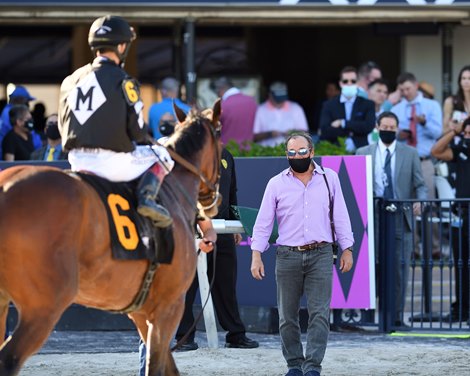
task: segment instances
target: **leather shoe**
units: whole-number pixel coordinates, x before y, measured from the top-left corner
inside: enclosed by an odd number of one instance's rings
[[[320,376],[320,373],[319,372],[315,370],[311,370],[304,374],[304,376]]]
[[[229,342],[226,342],[225,347],[228,348],[247,348],[245,349],[255,348],[259,347],[259,343],[256,341],[252,340],[245,336],[243,336]]]
[[[404,321],[399,320],[395,320],[394,325],[395,326],[397,331],[411,331],[411,327],[403,322]]]
[[[296,368],[293,368],[289,369],[289,370],[285,376],[303,376],[303,373],[300,369]]]
[[[193,351],[198,349],[198,345],[194,340],[192,341],[186,342],[179,347],[180,348],[175,349],[175,352],[182,352],[189,351]]]
[[[452,310],[451,313],[448,314],[443,317],[443,321],[450,322],[457,322],[461,321],[463,322],[468,320],[469,318],[469,314],[467,313],[462,312],[461,319],[458,311],[456,311]]]

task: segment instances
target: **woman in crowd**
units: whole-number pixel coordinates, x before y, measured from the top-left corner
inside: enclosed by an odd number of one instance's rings
[[[456,94],[445,99],[444,103],[443,128],[443,133],[445,133],[452,128],[450,128],[451,123],[463,122],[470,114],[470,65],[466,65],[461,70],[458,77],[458,90]]]

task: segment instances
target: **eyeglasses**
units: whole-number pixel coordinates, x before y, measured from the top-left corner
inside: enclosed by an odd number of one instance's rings
[[[342,85],[343,84],[346,84],[351,83],[349,84],[354,84],[358,81],[355,79],[345,79],[341,80]]]
[[[310,153],[310,149],[306,148],[302,148],[297,151],[293,149],[291,149],[287,150],[287,154],[290,158],[294,157],[298,154],[300,156],[305,156],[309,154]]]
[[[48,126],[58,126],[58,122],[48,122],[47,121],[46,126],[50,127]]]

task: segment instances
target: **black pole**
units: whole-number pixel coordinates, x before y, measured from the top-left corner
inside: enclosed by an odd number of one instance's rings
[[[377,203],[379,206],[379,237],[379,268],[379,330],[383,332],[390,332],[393,330],[396,310],[395,301],[395,268],[399,267],[396,258],[395,242],[396,212],[396,205],[387,201],[381,200]]]
[[[172,70],[176,79],[181,83],[183,80],[184,75],[183,71],[182,54],[183,56],[182,37],[182,23],[178,19],[173,25],[173,32],[172,36],[173,40],[172,45]]]
[[[442,90],[443,100],[452,94],[452,64],[453,30],[453,25],[449,23],[443,24],[442,33],[442,67],[443,85]]]
[[[196,103],[196,83],[195,60],[195,21],[192,19],[187,19],[185,27],[184,40],[186,64],[185,80],[186,86],[186,99],[188,104],[192,105]]]

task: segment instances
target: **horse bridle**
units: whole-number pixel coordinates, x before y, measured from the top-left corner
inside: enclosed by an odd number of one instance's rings
[[[192,164],[183,158],[175,151],[171,148],[167,148],[170,155],[174,161],[180,164],[195,175],[198,176],[205,186],[209,189],[208,193],[203,195],[199,194],[198,199],[198,209],[204,211],[212,208],[218,203],[220,195],[219,190],[219,182],[220,174],[219,170],[216,174],[217,178],[216,183],[212,183],[202,172],[202,171]],[[204,126],[208,127],[210,131],[211,137],[214,144],[219,152],[219,146],[217,142],[217,133],[218,129],[213,129],[213,127],[208,125],[203,122]],[[214,166],[218,169],[220,168],[216,160]],[[205,205],[204,202],[210,200],[209,204]]]

